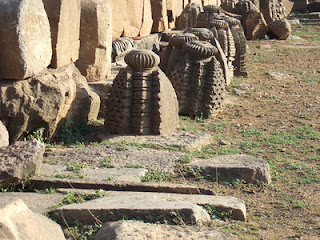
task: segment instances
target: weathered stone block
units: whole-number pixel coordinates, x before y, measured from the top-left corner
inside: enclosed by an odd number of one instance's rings
[[[291,26],[287,19],[281,19],[272,22],[269,24],[268,25],[268,33],[267,31],[268,36],[272,38],[276,38],[281,40],[285,40],[286,39],[290,36],[291,32]]]
[[[112,37],[112,11],[108,1],[100,0],[81,0],[81,15],[80,38],[81,42],[80,49],[80,55],[76,65],[82,74],[90,82],[98,81],[106,79],[110,71],[111,65]]]
[[[228,212],[229,210],[231,213],[231,218],[235,220],[246,221],[246,207],[244,201],[238,198],[230,196],[217,196],[198,194],[197,195],[191,194],[164,193],[149,192],[145,192],[113,191],[105,191],[106,195],[110,197],[119,196],[125,197],[128,196],[156,196],[157,198],[174,201],[182,201],[192,203],[201,206],[209,205],[217,209]],[[74,192],[78,191],[76,190],[69,189]],[[91,190],[91,193],[95,191],[96,190]],[[67,190],[63,191],[67,193]]]
[[[97,235],[95,240],[111,240],[115,239],[120,240],[134,239],[138,240],[147,239],[169,239],[174,240],[178,239],[191,240],[191,239],[204,240],[212,239],[217,240],[234,240],[238,239],[236,236],[229,234],[217,229],[212,228],[184,226],[178,226],[159,224],[153,224],[134,221],[120,221],[118,222],[108,223],[104,225]]]
[[[152,32],[162,32],[168,29],[168,25],[167,6],[167,0],[151,0],[152,16],[153,21]]]
[[[266,182],[268,185],[271,181],[271,178],[269,166],[265,160],[250,156],[246,155],[237,154],[235,155],[228,155],[218,156],[210,159],[198,160],[189,164],[190,167],[202,170],[203,174],[208,175],[206,174],[212,175],[222,180],[227,179],[239,179],[244,180],[248,183]],[[215,175],[218,174],[218,176]]]
[[[161,199],[154,196],[128,196],[124,197],[118,196],[120,197],[106,197],[85,202],[86,203],[67,205],[59,208],[54,211],[55,215],[60,220],[62,215],[68,221],[73,221],[77,220],[87,224],[91,224],[95,222],[94,216],[103,222],[123,219],[124,216],[139,217],[143,217],[149,215],[154,215],[158,216],[162,214],[164,216],[173,212],[181,214],[190,219],[190,223],[196,224],[198,222],[210,220],[210,217],[206,211],[201,207],[187,202],[179,201],[170,201]]]
[[[43,5],[42,0],[1,0],[0,5],[0,79],[23,79],[34,76],[43,71],[50,64],[52,55],[51,40],[50,27],[47,15]]]
[[[49,69],[37,76],[27,80],[13,81],[0,81],[0,115],[10,134],[10,141],[13,142],[17,140],[22,139],[28,134],[42,127],[46,128],[45,137],[49,138],[53,136],[60,121],[66,118],[76,121],[86,121],[90,119],[94,120],[97,116],[100,105],[100,98],[89,87],[85,78],[80,73],[73,63],[69,65],[56,69]]]
[[[65,240],[63,232],[60,226],[56,223],[42,215],[37,213],[33,213],[26,205],[22,200],[16,200],[14,201],[10,201],[0,204],[0,238],[3,239],[18,240],[23,239],[44,240],[42,239],[59,240]]]
[[[113,40],[118,39],[120,36],[127,37],[146,36],[150,34],[152,27],[153,23],[152,16],[151,4],[150,0],[111,0],[112,9],[113,13],[112,20],[113,35],[112,33]]]
[[[48,16],[50,24],[51,30],[52,48],[53,52],[51,64],[52,67],[57,68],[74,62],[78,59],[79,55],[79,49],[80,43],[79,39],[80,21],[80,15],[81,11],[80,4],[80,0],[43,0],[44,6]]]
[[[0,188],[7,187],[11,183],[19,182],[27,177],[31,174],[38,172],[41,166],[44,152],[44,145],[36,140],[25,142],[16,142],[15,144],[5,147],[0,148]]]
[[[1,120],[0,122],[0,147],[5,147],[9,145],[9,134],[6,128],[2,122]]]

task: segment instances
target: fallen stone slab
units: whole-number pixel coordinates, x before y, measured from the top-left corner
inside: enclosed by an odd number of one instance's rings
[[[0,122],[0,147],[5,147],[9,145],[9,134],[6,128],[2,122],[1,120]]]
[[[152,196],[117,196],[113,197],[107,197],[96,199],[79,204],[66,205],[52,211],[59,221],[63,218],[67,221],[74,222],[76,220],[86,224],[94,224],[98,218],[101,222],[121,220],[127,217],[135,219],[138,218],[144,218],[148,216],[153,216],[166,218],[174,213],[184,217],[185,220],[192,224],[211,220],[209,214],[201,207],[187,202],[179,201],[169,201]]]
[[[210,134],[202,132],[188,131],[177,131],[170,135],[156,135],[158,136],[152,135],[137,136],[129,135],[115,135],[104,133],[98,135],[98,140],[102,141],[117,142],[141,143],[140,144],[146,143],[150,143],[155,145],[159,147],[159,148],[164,147],[171,147],[181,149],[195,150],[199,149],[204,146],[210,144],[211,136]]]
[[[52,52],[50,31],[50,27],[48,19],[42,0],[17,0],[3,1],[0,1],[0,49],[0,79],[25,79],[36,75],[44,71],[51,61]]]
[[[102,164],[107,161],[116,167],[127,167],[125,166],[135,167],[142,166],[156,170],[170,173],[174,173],[176,162],[186,153],[172,150],[161,149],[154,149],[152,145],[138,147],[137,142],[117,142],[113,143],[109,142],[104,142],[98,145],[90,145],[79,148],[58,148],[46,149],[45,160],[48,164],[52,162],[56,164],[65,165],[72,159],[72,162],[81,164],[86,163],[88,167],[92,167],[93,168]]]
[[[17,142],[7,147],[0,147],[0,188],[6,188],[9,184],[14,183],[18,183],[22,180],[29,176],[30,174],[34,174],[38,172],[42,163],[43,156],[44,152],[44,145],[36,140],[22,142]]]
[[[239,179],[244,180],[248,183],[253,183],[264,182],[268,184],[271,183],[271,177],[270,172],[269,165],[266,160],[246,155],[237,154],[233,155],[225,155],[219,156],[209,159],[199,159],[187,165],[190,167],[196,169],[201,169],[203,175],[209,175],[214,178],[218,176],[215,175],[218,174],[219,180],[234,179]]]
[[[231,215],[232,219],[243,221],[246,221],[246,207],[244,201],[238,198],[230,196],[217,196],[203,195],[181,194],[169,193],[139,192],[115,191],[105,191],[104,194],[109,197],[116,196],[120,196],[124,197],[129,196],[153,196],[170,201],[182,201],[192,203],[201,206],[209,205],[216,209],[221,210],[227,212],[231,211]],[[57,191],[63,193],[67,193],[71,192],[71,193],[87,195],[88,194],[94,194],[97,190],[78,189],[74,189],[70,188],[68,189],[57,189]]]
[[[19,200],[3,202],[0,203],[0,239],[8,239],[12,240],[25,239],[41,240],[45,239],[56,240],[65,240],[63,232],[61,228],[58,224],[42,215],[37,213],[33,213],[21,199]]]
[[[147,169],[143,168],[95,168],[97,169],[91,168],[84,168],[76,175],[80,175],[87,180],[92,180],[107,181],[114,180],[118,181],[141,182],[142,177],[146,175]],[[51,177],[55,177],[72,176],[76,172],[67,170],[67,166],[59,165],[42,164],[40,171],[40,176]]]
[[[141,183],[123,182],[110,182],[93,180],[69,179],[61,179],[46,177],[34,177],[30,179],[30,183],[34,186],[35,189],[42,190],[52,187],[53,188],[71,188],[69,187],[80,189],[96,189],[120,191],[125,191],[148,192],[164,192],[169,193],[192,194],[196,194],[215,195],[215,193],[212,189],[198,187],[187,185],[167,183],[153,183],[145,182]]]
[[[8,201],[14,201],[20,199],[22,199],[31,211],[42,214],[50,212],[52,210],[51,207],[56,205],[64,198],[64,194],[60,193],[44,194],[44,193],[22,192],[9,192],[5,193],[0,193],[0,205],[1,205]]]
[[[102,228],[96,235],[95,240],[111,240],[115,239],[120,240],[136,239],[134,240],[151,239],[159,239],[182,240],[180,239],[189,240],[209,240],[207,239],[216,240],[234,240],[239,239],[235,236],[217,229],[209,228],[189,226],[184,226],[166,225],[145,223],[136,221],[117,221],[119,222],[106,223]]]

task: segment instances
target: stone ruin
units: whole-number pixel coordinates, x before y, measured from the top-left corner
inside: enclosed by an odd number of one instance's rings
[[[183,50],[185,54],[184,58],[173,65],[173,71],[171,72],[170,79],[177,93],[179,104],[179,114],[193,117],[198,116],[208,117],[213,113],[222,108],[224,97],[225,99],[225,81],[222,68],[215,56],[218,52],[217,48],[212,45],[211,43],[203,41],[191,41],[183,43]]]
[[[111,133],[141,135],[173,135],[179,125],[179,114],[194,117],[208,117],[222,109],[226,93],[226,87],[231,83],[233,75],[246,76],[245,62],[246,50],[246,39],[238,16],[220,9],[220,0],[189,1],[167,0],[142,0],[54,0],[0,0],[0,93],[0,158],[8,162],[0,161],[0,187],[5,187],[10,183],[24,180],[27,175],[37,173],[42,165],[44,145],[36,141],[18,142],[40,127],[46,128],[45,137],[52,138],[61,125],[68,119],[75,121],[87,121],[97,119],[99,108],[107,106],[101,110],[105,115],[105,129]],[[179,186],[155,186],[141,184],[142,188],[154,189],[184,193],[201,193],[198,187]],[[157,207],[159,202],[168,206],[169,212],[176,211],[175,202],[141,196],[142,204],[148,199]],[[201,207],[188,204],[177,209],[201,209],[202,219],[209,220],[209,215]],[[240,210],[236,209],[237,220],[246,220],[245,205],[241,201]],[[168,42],[159,42],[163,31],[169,32]],[[124,61],[127,65],[121,65],[118,74],[114,74],[112,67]],[[31,214],[23,202],[8,204],[18,206]],[[100,85],[103,93],[93,90],[92,85]],[[100,98],[104,93],[108,101],[100,105]],[[60,227],[55,226],[59,235],[56,239],[63,239]],[[161,59],[155,52],[161,49],[165,52]],[[279,18],[281,12],[272,12],[273,17]],[[171,27],[182,31],[168,31]],[[234,204],[229,204],[228,208],[235,209]],[[0,204],[0,211],[6,208]],[[212,195],[213,191],[204,189]],[[183,133],[180,138],[187,137]],[[121,190],[127,189],[120,186]],[[41,216],[37,219],[41,222]]]
[[[107,103],[107,107],[105,125],[110,132],[115,133],[131,133],[140,135],[153,134],[169,134],[176,130],[179,124],[178,111],[178,105],[176,95],[169,80],[165,75],[158,67],[160,59],[156,54],[148,50],[132,50],[125,58],[128,67],[120,71],[113,83],[109,99]]]
[[[114,0],[108,2],[103,0],[59,0],[55,1],[43,0],[29,0],[17,1],[13,0],[9,10],[1,11],[0,15],[3,19],[0,30],[2,36],[16,36],[14,41],[9,41],[4,37],[0,38],[0,74],[1,82],[1,100],[2,110],[0,118],[9,130],[14,141],[35,130],[37,125],[46,127],[46,136],[51,137],[66,118],[77,119],[80,115],[85,120],[96,118],[99,111],[99,97],[96,92],[104,99],[100,106],[108,108],[100,110],[100,117],[107,115],[110,108],[106,103],[109,97],[110,85],[120,69],[126,68],[123,60],[132,50],[148,48],[157,53],[162,49],[160,67],[173,84],[181,106],[185,104],[187,96],[202,99],[203,93],[187,93],[181,90],[184,83],[181,79],[191,66],[195,68],[195,62],[207,63],[198,65],[199,76],[190,76],[189,82],[201,86],[199,78],[209,78],[208,82],[217,80],[203,69],[213,69],[223,74],[224,84],[220,91],[230,84],[233,76],[247,76],[246,67],[246,38],[251,39],[263,37],[266,32],[269,36],[285,39],[290,35],[290,25],[284,20],[291,5],[285,0],[238,1],[234,0],[221,1],[140,1],[122,0],[120,3]],[[206,109],[198,103],[188,104],[193,110],[180,110],[180,113],[192,116],[209,115],[222,106],[223,97],[218,97],[219,100]],[[187,42],[199,41],[199,49],[211,45],[216,50],[214,56],[202,58],[188,52]],[[34,93],[36,86],[41,86],[39,91],[31,98],[22,102],[17,101],[22,93],[17,88],[26,89],[29,95]],[[52,101],[42,90],[50,83],[52,92],[59,92],[59,97]],[[160,42],[161,32],[168,32],[168,43]],[[41,19],[32,27],[23,22],[34,18]],[[8,1],[0,1],[2,9],[9,9]],[[15,129],[11,119],[16,119],[20,130]],[[77,104],[85,102],[88,109],[84,110]],[[38,12],[27,13],[26,9],[37,9]],[[11,27],[6,26],[14,20],[18,23]],[[8,96],[11,91],[16,92],[17,97]],[[167,31],[174,27],[183,31]],[[211,99],[216,99],[215,91],[212,91]],[[17,12],[21,13],[26,18],[19,18]],[[118,66],[117,71],[112,71],[112,66]],[[45,104],[39,98],[48,98]],[[24,32],[33,32],[29,37]],[[51,111],[53,105],[58,111]],[[38,110],[45,106],[43,113]],[[207,61],[213,64],[208,68]],[[30,102],[26,107],[23,102]],[[228,8],[229,13],[221,7]],[[64,84],[56,84],[63,80]],[[215,61],[207,60],[213,57]]]

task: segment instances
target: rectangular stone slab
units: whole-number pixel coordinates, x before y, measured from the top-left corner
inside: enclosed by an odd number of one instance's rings
[[[202,206],[207,205],[220,209],[224,211],[230,211],[233,219],[242,221],[246,221],[246,207],[244,201],[238,198],[230,196],[220,196],[200,195],[186,194],[164,193],[139,192],[117,191],[105,191],[105,196],[124,196],[122,197],[129,196],[155,196],[159,198],[171,201],[183,201],[191,203]],[[70,192],[78,194],[94,194],[97,190],[78,189],[71,188],[67,189],[57,189],[57,191],[62,193],[66,193]]]
[[[214,191],[210,189],[186,185],[167,183],[149,183],[145,182],[143,183],[121,182],[92,181],[75,179],[59,179],[47,177],[34,177],[30,179],[31,184],[33,184],[34,188],[41,190],[52,187],[53,188],[70,188],[71,186],[75,188],[90,189],[98,189],[120,191],[125,191],[158,192],[177,193],[190,194],[196,194],[215,195]]]
[[[106,197],[93,200],[78,204],[65,205],[59,208],[54,211],[55,216],[59,219],[63,218],[67,221],[73,222],[77,220],[83,223],[92,224],[98,219],[103,222],[110,221],[120,220],[126,217],[131,217],[135,218],[140,217],[144,217],[149,215],[156,216],[164,215],[164,219],[167,215],[172,216],[172,212],[182,215],[191,220],[189,222],[195,224],[200,221],[206,221],[210,220],[210,216],[208,214],[203,208],[191,203],[180,201],[169,201],[158,198],[154,196],[116,196],[114,197]]]
[[[201,169],[204,175],[209,175],[216,176],[217,172],[220,180],[234,179],[239,179],[244,180],[248,183],[264,182],[268,184],[271,183],[271,178],[269,164],[265,160],[258,158],[246,155],[238,154],[233,155],[225,155],[219,156],[209,159],[198,159],[188,165],[189,167],[197,169]]]
[[[109,181],[111,180],[124,181],[137,182],[141,182],[141,178],[146,175],[147,169],[143,168],[93,168],[85,167],[80,170],[79,174],[83,176],[87,180]],[[52,177],[54,178],[58,175],[73,175],[76,173],[73,171],[69,171],[66,166],[62,165],[58,165],[42,164],[40,171],[41,176]]]

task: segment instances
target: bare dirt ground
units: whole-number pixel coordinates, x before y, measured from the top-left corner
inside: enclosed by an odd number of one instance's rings
[[[197,119],[193,120],[184,119],[182,123],[184,129],[196,129],[209,132],[214,139],[212,144],[194,155],[204,157],[220,154],[245,153],[265,159],[269,162],[272,173],[272,184],[268,186],[254,186],[235,181],[218,183],[194,178],[191,183],[213,188],[219,194],[236,196],[246,201],[249,220],[245,223],[230,221],[216,223],[219,227],[235,234],[241,239],[320,239],[320,107],[320,20],[302,20],[301,25],[293,27],[293,36],[299,36],[307,41],[294,40],[280,41],[249,41],[247,69],[249,73],[249,78],[235,78],[232,84],[228,89],[229,93],[228,102],[223,112],[208,120]],[[284,74],[279,76],[272,76],[267,72],[274,72]],[[183,181],[180,177],[175,181]]]

